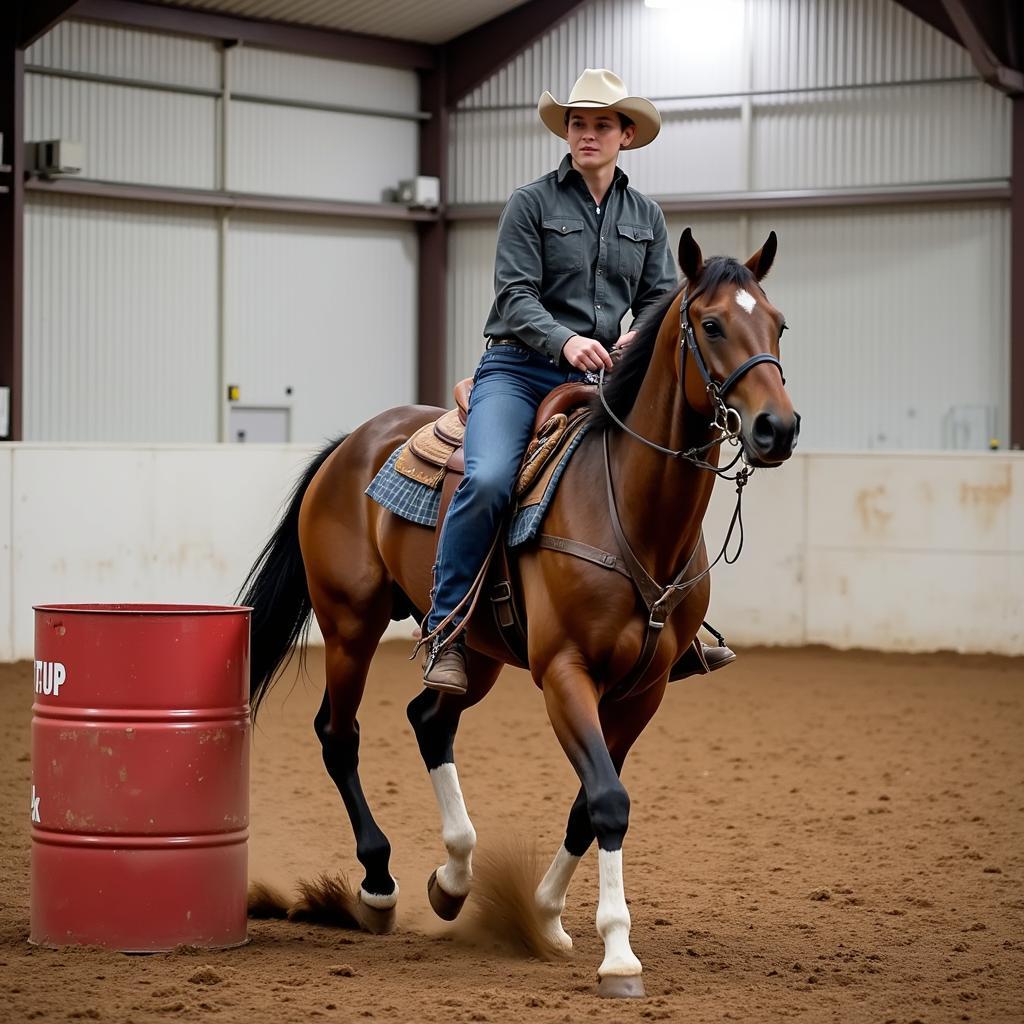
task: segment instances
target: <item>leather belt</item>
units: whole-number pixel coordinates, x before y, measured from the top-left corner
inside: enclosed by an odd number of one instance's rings
[[[490,349],[501,346],[516,346],[525,348],[529,348],[517,339],[497,338],[488,338],[485,348]]]

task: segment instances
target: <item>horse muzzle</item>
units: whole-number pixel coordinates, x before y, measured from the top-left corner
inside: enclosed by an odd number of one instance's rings
[[[788,416],[784,416],[772,411],[765,410],[757,414],[748,428],[744,427],[742,439],[748,462],[754,467],[765,468],[780,465],[791,456],[796,447],[799,435],[800,417],[795,411]]]

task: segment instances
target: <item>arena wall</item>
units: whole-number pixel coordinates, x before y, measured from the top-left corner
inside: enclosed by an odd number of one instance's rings
[[[712,620],[734,644],[824,645],[896,651],[948,650],[1024,656],[1024,453],[798,454],[783,470],[757,472],[744,494],[745,546],[738,565],[721,567],[714,572]],[[303,446],[105,446],[17,444],[0,450],[0,609],[0,661],[32,657],[33,603],[72,601],[230,602],[275,522],[292,483],[313,450]],[[709,551],[718,551],[734,505],[732,491],[720,484],[705,526]],[[392,635],[409,637],[412,623],[393,625]]]

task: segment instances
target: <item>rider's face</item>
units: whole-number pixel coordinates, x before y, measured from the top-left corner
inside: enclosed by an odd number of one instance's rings
[[[615,164],[620,150],[629,146],[635,134],[635,127],[631,125],[623,130],[618,113],[599,110],[573,109],[570,113],[567,128],[568,141],[573,160],[579,170],[597,171]]]

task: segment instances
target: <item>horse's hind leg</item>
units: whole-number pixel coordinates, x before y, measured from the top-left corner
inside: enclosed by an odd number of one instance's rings
[[[327,686],[323,701],[314,721],[315,731],[321,743],[324,766],[337,787],[349,816],[356,841],[356,854],[365,872],[359,893],[359,922],[368,930],[376,932],[390,931],[394,923],[394,911],[398,896],[398,885],[388,869],[392,846],[374,819],[363,792],[358,771],[359,726],[356,715],[364,690],[369,665],[388,620],[390,596],[385,595],[373,606],[360,608],[358,613],[336,613],[331,622],[320,620],[325,636]]]
[[[548,870],[538,886],[535,896],[546,938],[556,947],[568,952],[573,946],[572,938],[564,929],[561,918],[565,905],[569,885],[582,858],[595,837],[587,808],[585,790],[581,787],[570,811],[564,842],[556,854]]]
[[[481,700],[492,687],[500,671],[500,663],[469,650],[467,657],[468,692],[462,697],[426,689],[409,704],[407,714],[416,735],[420,751],[429,773],[442,818],[442,836],[448,856],[447,862],[435,871],[428,882],[428,895],[432,908],[443,920],[454,920],[458,915],[470,890],[472,879],[472,854],[476,844],[476,834],[466,809],[454,760],[454,741],[462,711]]]

